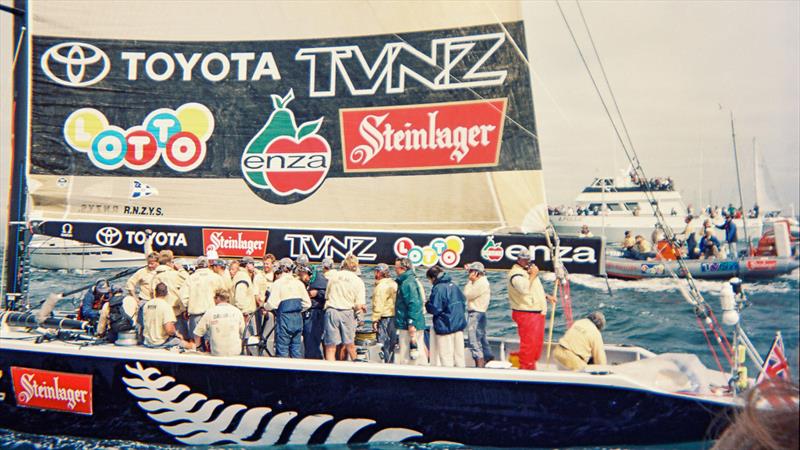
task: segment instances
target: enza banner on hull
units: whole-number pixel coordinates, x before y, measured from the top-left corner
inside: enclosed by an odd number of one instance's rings
[[[550,251],[542,234],[475,235],[416,233],[306,230],[271,228],[260,229],[190,226],[177,226],[48,221],[35,228],[38,233],[62,238],[65,230],[69,230],[70,238],[83,242],[140,252],[148,236],[154,234],[154,249],[170,248],[178,256],[199,256],[213,250],[223,257],[238,257],[249,256],[260,258],[269,252],[279,258],[306,255],[315,263],[328,256],[339,262],[349,253],[354,254],[364,264],[393,263],[397,257],[408,257],[416,266],[429,267],[437,264],[447,268],[463,267],[467,263],[480,261],[489,269],[508,269],[513,265],[519,252],[524,248],[530,251],[537,266],[545,270],[553,269]],[[603,243],[601,238],[576,238],[561,237],[560,258],[569,272],[595,275],[604,274]]]

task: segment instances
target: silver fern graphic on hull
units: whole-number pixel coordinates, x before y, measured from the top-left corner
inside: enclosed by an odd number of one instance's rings
[[[173,377],[162,375],[158,369],[144,367],[138,361],[135,367],[126,364],[126,370],[135,377],[123,377],[129,393],[139,399],[138,404],[150,418],[161,424],[160,428],[184,444],[199,445],[231,444],[250,446],[275,445],[292,419],[298,416],[298,412],[288,411],[273,414],[270,407],[250,408],[241,404],[226,405],[222,400],[209,399],[203,394],[191,393],[191,389],[185,385],[177,383]],[[286,444],[307,444],[316,430],[334,420],[333,416],[325,414],[313,414],[304,417],[295,425]],[[349,418],[336,421],[323,444],[346,444],[360,430],[377,422],[362,418]],[[423,436],[418,431],[402,428],[386,428],[378,431],[369,438],[368,442],[398,442]],[[259,436],[254,436],[264,418],[272,414]],[[238,415],[242,415],[235,428],[230,429],[233,421]],[[177,399],[188,393],[181,401]]]

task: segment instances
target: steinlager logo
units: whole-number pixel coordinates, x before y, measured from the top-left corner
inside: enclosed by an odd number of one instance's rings
[[[297,125],[294,114],[287,106],[294,98],[293,89],[284,97],[272,95],[273,110],[266,124],[247,145],[241,160],[241,166],[246,182],[255,188],[267,190],[283,198],[296,194],[292,199],[283,199],[289,202],[299,201],[312,193],[322,184],[329,170],[331,158],[331,150],[327,141],[317,133],[321,127],[324,117]]]

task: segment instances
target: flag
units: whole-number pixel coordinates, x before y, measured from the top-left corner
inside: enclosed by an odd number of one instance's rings
[[[761,371],[755,383],[759,384],[766,379],[782,379],[788,381],[792,380],[788,364],[785,356],[784,345],[779,331],[776,335]]]
[[[133,199],[137,199],[154,195],[158,194],[158,190],[155,188],[138,180],[132,180],[130,198]]]

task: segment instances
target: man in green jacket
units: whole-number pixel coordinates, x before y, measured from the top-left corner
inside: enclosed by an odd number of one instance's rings
[[[416,278],[411,261],[407,258],[398,258],[395,263],[395,269],[398,276],[396,280],[398,287],[395,308],[395,320],[399,335],[399,353],[396,359],[396,363],[412,365],[428,365],[428,354],[424,339],[424,332],[426,328],[423,312],[423,305],[425,301],[425,291],[421,284]]]

